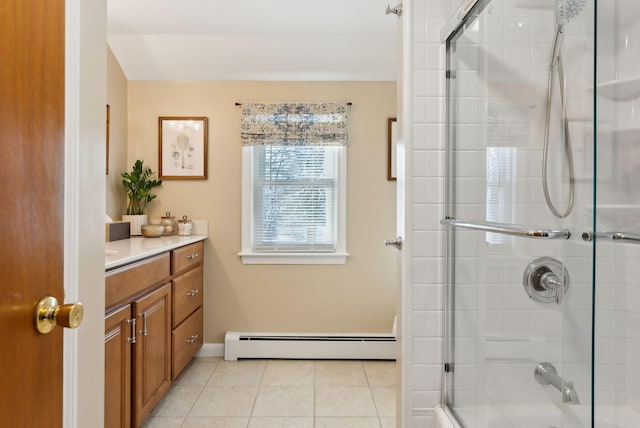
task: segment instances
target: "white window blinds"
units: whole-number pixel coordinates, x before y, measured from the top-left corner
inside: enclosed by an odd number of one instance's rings
[[[253,184],[254,228],[253,244],[255,252],[328,252],[335,251],[337,236],[337,185],[338,181],[337,160],[337,147],[289,146],[271,146],[252,147],[254,158]]]

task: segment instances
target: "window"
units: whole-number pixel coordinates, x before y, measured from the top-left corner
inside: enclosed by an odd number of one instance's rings
[[[265,134],[263,122],[260,127],[260,137],[269,140],[269,144],[243,144],[243,244],[241,254],[244,263],[257,264],[344,264],[346,257],[346,147],[342,145],[313,143],[314,136],[307,135],[294,137],[289,131],[285,137],[277,137],[278,130]],[[300,127],[301,114],[290,115],[286,118],[278,117],[278,122],[289,121]],[[264,113],[264,105],[260,105],[264,123],[264,116],[273,118],[272,112]],[[323,133],[333,141],[338,138],[332,133]],[[295,142],[304,138],[304,145]],[[249,133],[251,138],[255,138],[257,133]],[[318,119],[305,117],[309,121]]]

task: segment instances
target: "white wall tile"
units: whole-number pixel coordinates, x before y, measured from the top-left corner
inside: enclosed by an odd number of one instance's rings
[[[441,372],[443,368],[441,364],[414,364],[414,374],[416,375],[414,378],[414,391],[438,391],[440,387]],[[440,403],[436,402],[430,402],[428,407],[433,407]],[[430,396],[429,399],[432,400],[436,397]]]
[[[415,203],[440,203],[443,197],[444,186],[442,177],[417,177],[413,179],[413,199]]]
[[[419,311],[417,310],[413,312],[412,324],[414,338],[429,338],[440,337],[442,334],[442,312],[438,311]]]
[[[414,204],[413,209],[413,224],[415,233],[419,231],[430,230],[441,230],[440,221],[444,217],[443,206],[440,204]]]
[[[416,338],[413,344],[414,347],[413,352],[413,362],[416,364],[432,364],[438,360],[442,360],[443,344],[443,338]]]
[[[413,234],[413,255],[416,257],[440,257],[442,253],[442,233],[438,231],[415,231]]]
[[[441,273],[440,258],[423,258],[415,257],[413,260],[412,272],[413,278],[415,284],[437,284],[441,282]]]

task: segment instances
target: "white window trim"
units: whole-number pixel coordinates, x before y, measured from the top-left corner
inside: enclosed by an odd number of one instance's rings
[[[342,147],[338,154],[338,238],[336,251],[330,253],[322,252],[312,253],[308,252],[300,253],[284,253],[254,252],[252,239],[253,233],[253,188],[252,184],[253,164],[252,147],[246,145],[242,150],[242,249],[238,254],[242,260],[243,264],[345,264],[349,255],[346,249],[346,237],[347,233],[346,220],[347,191],[346,178],[347,152],[346,147]]]

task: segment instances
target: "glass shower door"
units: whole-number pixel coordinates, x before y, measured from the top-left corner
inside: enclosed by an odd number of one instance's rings
[[[447,40],[447,203],[445,216],[447,251],[447,309],[445,403],[464,427],[591,427],[592,241],[583,240],[580,232],[592,230],[593,202],[593,91],[588,90],[593,78],[593,41],[586,36],[593,33],[593,5],[586,1],[570,20],[558,16],[556,1],[524,0],[478,1],[461,26]],[[552,52],[554,47],[563,53],[553,66],[551,98],[547,102]]]
[[[638,280],[640,273],[640,194],[638,188],[640,181],[640,64],[640,2],[633,0],[602,0],[598,2],[597,25],[597,73],[596,96],[597,155],[596,240],[596,266],[595,312],[596,322],[594,345],[594,418],[597,426],[627,428],[640,426],[640,288]]]

